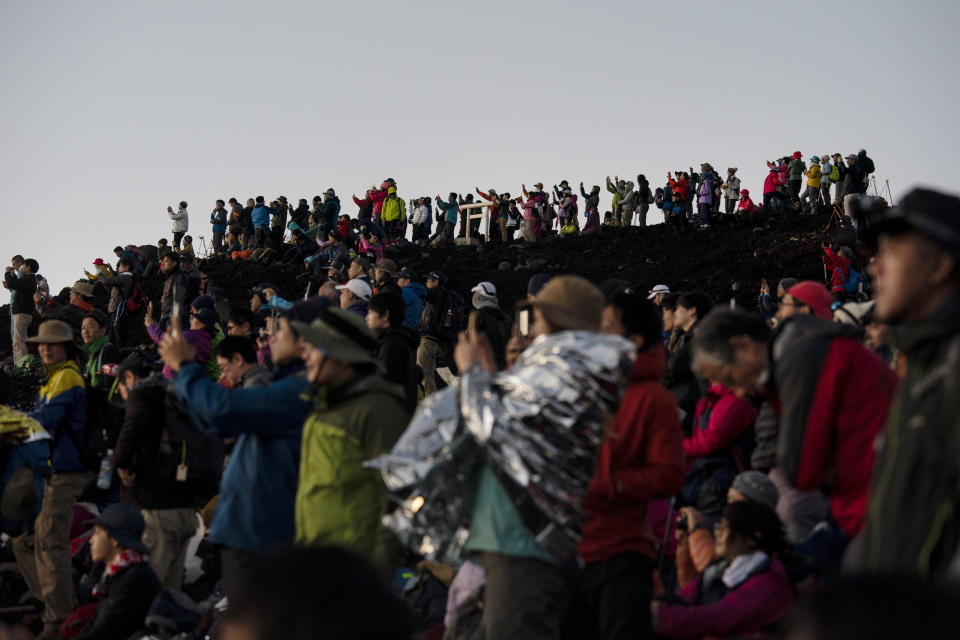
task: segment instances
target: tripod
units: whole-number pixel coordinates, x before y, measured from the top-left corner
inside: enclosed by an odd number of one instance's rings
[[[837,228],[842,227],[843,223],[844,212],[842,204],[836,202],[832,207],[832,212],[827,224],[823,230],[823,234],[830,230],[836,225]]]

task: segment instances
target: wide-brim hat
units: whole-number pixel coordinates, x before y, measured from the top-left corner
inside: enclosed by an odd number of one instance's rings
[[[328,308],[317,319],[310,323],[295,321],[290,323],[300,336],[331,359],[354,364],[375,364],[377,360],[375,353],[377,342],[376,338],[359,315],[350,311],[337,308]]]
[[[569,275],[553,277],[534,298],[533,303],[541,312],[550,324],[561,330],[599,331],[600,327],[602,310],[604,306],[604,298],[600,289],[582,277]]]
[[[396,262],[390,259],[384,259],[375,265],[375,269],[379,271],[383,271],[391,276],[395,276],[397,272],[398,268]]]
[[[74,333],[69,324],[60,320],[47,320],[40,324],[37,336],[27,338],[25,342],[32,343],[43,344],[66,343],[72,343],[75,339]]]
[[[88,282],[80,281],[76,281],[71,290],[72,293],[78,293],[86,297],[93,297],[94,293],[93,285]]]

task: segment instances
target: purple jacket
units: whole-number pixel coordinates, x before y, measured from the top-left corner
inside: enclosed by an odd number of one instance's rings
[[[782,563],[774,556],[767,569],[750,577],[731,591],[718,602],[699,606],[696,601],[700,582],[700,577],[677,594],[690,604],[684,605],[660,603],[656,633],[665,637],[696,638],[707,635],[712,636],[740,635],[761,630],[782,619],[793,605],[795,594]]]
[[[194,360],[197,364],[203,366],[209,357],[211,350],[211,336],[206,330],[184,330],[183,334],[188,343],[195,349],[196,353]],[[156,344],[160,344],[164,334],[156,324],[147,327],[148,333]],[[173,378],[173,373],[168,364],[165,364],[163,370],[164,377],[169,380]]]
[[[714,200],[714,181],[711,177],[710,179],[704,179],[700,184],[698,201],[699,203],[712,204]]]

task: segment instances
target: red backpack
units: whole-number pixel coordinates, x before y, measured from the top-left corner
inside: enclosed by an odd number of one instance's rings
[[[149,301],[146,295],[140,287],[138,280],[134,275],[132,288],[130,294],[124,303],[127,312],[134,313],[146,308]]]

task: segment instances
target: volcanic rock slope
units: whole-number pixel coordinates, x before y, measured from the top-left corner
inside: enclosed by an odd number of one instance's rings
[[[387,257],[424,275],[438,269],[447,276],[449,285],[470,301],[470,288],[484,280],[497,286],[502,306],[510,306],[525,296],[527,280],[537,272],[578,274],[598,284],[611,279],[621,280],[643,290],[663,282],[674,291],[702,290],[725,304],[733,297],[739,306],[754,308],[761,278],[766,278],[774,288],[781,277],[792,277],[822,281],[825,275],[820,257],[823,245],[832,243],[837,229],[825,230],[829,217],[824,214],[767,221],[763,226],[747,220],[721,219],[708,229],[695,231],[659,225],[647,228],[603,229],[599,235],[564,238],[554,236],[535,243],[514,242],[507,245],[494,242],[475,247],[466,246],[387,248]],[[249,288],[265,281],[277,286],[282,296],[291,300],[303,297],[308,287],[314,292],[319,283],[301,268],[285,265],[269,265],[218,258],[200,261],[202,270],[235,306],[247,305]],[[10,355],[9,305],[0,308],[0,360]],[[149,342],[142,328],[142,318],[127,321],[124,342]],[[158,305],[162,280],[158,276],[142,284],[147,295]],[[109,296],[101,286],[96,287],[95,305],[104,307]],[[65,303],[69,292],[65,288],[56,299]]]

